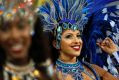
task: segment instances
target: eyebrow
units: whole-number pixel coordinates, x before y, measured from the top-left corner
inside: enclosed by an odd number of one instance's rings
[[[64,35],[74,35],[71,33],[67,33]]]
[[[73,35],[73,33],[67,33],[64,35]],[[82,35],[80,33],[76,33],[76,35]]]

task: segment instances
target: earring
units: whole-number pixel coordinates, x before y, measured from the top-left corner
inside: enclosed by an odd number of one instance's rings
[[[58,40],[56,40],[56,49],[60,49],[60,41]]]
[[[35,30],[34,32],[33,27],[30,32],[30,35],[34,36],[33,35],[35,34]]]

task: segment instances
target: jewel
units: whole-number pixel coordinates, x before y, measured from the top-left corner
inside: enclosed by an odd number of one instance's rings
[[[58,33],[62,33],[62,27],[60,26],[58,26],[57,31]]]
[[[68,29],[69,27],[70,26],[66,23],[63,23],[62,27],[64,28],[62,29]]]
[[[38,70],[34,70],[33,74],[34,74],[35,77],[39,77],[40,76],[40,72]]]
[[[23,80],[18,76],[12,76],[12,80]]]

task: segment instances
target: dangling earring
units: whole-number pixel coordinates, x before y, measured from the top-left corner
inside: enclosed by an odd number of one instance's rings
[[[58,26],[56,30],[56,49],[60,49],[60,44],[62,31],[62,27],[60,26]]]
[[[60,49],[60,45],[61,37],[61,33],[58,33],[56,37],[56,49]]]
[[[58,40],[56,40],[56,49],[60,49],[60,41]]]

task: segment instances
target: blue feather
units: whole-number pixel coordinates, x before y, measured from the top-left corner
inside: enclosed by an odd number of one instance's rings
[[[94,0],[94,5],[91,5],[95,8],[93,8],[93,12],[95,12],[99,10],[100,9],[104,8],[106,5],[107,4],[115,1],[119,1],[119,0]]]
[[[87,17],[85,16],[89,14],[91,10],[90,10],[91,8],[92,2],[93,4],[92,0],[51,0],[51,3],[53,4],[51,4],[47,2],[45,5],[46,6],[42,6],[38,9],[41,9],[39,10],[40,14],[48,18],[44,18],[49,20],[45,20],[49,22],[48,23],[51,23],[48,21],[51,21],[52,25],[54,21],[54,25],[58,24],[59,22],[66,21],[70,21],[74,20],[76,24],[81,25],[79,26],[83,25],[82,26],[85,24],[82,24],[87,22],[86,19],[88,18],[81,18],[83,17]],[[42,13],[46,13],[47,16],[46,16]],[[47,24],[49,25],[51,24]],[[52,19],[49,19],[50,18]]]

